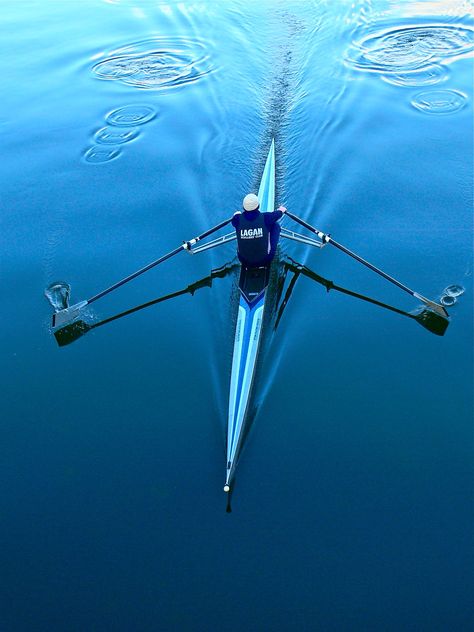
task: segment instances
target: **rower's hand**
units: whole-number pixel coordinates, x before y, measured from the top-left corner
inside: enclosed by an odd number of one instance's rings
[[[285,208],[287,207],[281,206],[276,210],[283,212],[281,213],[286,213],[287,209]]]

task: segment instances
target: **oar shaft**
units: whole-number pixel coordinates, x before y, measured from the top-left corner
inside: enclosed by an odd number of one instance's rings
[[[329,236],[327,236],[330,243],[343,252],[347,254],[364,265],[370,269],[383,277],[397,286],[401,289],[413,296],[415,292],[394,278],[375,266],[358,255],[345,247],[334,240]]]
[[[322,239],[324,236],[328,237],[323,232],[319,230],[312,226],[302,219],[288,211],[286,211],[286,215],[307,229],[311,232],[315,233],[318,236]]]
[[[370,269],[411,295],[419,297],[419,295],[409,288],[394,278],[342,245],[335,241],[331,236],[324,233],[288,211],[285,213],[292,219],[310,231],[316,234],[325,242],[331,244],[346,254],[350,256]]]
[[[201,240],[203,239],[222,228],[228,224],[232,221],[232,218],[229,218],[210,229],[206,231],[197,237],[195,239],[196,242]],[[191,242],[193,241],[195,240],[191,240]]]
[[[183,250],[189,250],[194,244],[222,228],[230,222],[231,218],[222,222],[198,236],[184,243],[170,252],[121,280],[90,298],[87,302],[89,304],[101,298],[116,289],[134,279],[144,273],[174,256]]]
[[[177,254],[186,247],[184,244],[177,248],[135,272],[95,295],[87,301],[89,304],[99,299],[142,274],[161,263]]]

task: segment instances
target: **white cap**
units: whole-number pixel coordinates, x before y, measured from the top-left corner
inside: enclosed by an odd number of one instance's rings
[[[243,201],[243,207],[245,211],[252,211],[258,209],[259,205],[259,200],[258,198],[255,194],[251,193],[247,195],[246,195]]]

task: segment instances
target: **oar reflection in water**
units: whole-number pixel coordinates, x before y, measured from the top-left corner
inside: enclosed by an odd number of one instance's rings
[[[277,314],[274,326],[275,331],[279,324],[285,308],[290,298],[299,277],[302,275],[312,280],[326,288],[327,292],[333,290],[372,304],[383,309],[385,309],[414,320],[427,330],[436,335],[443,336],[449,324],[449,320],[428,308],[415,312],[407,312],[367,296],[337,285],[333,282],[319,275],[309,268],[297,262],[290,257],[286,257],[281,263],[283,268],[278,290],[279,294],[277,301]],[[283,297],[283,292],[288,273],[294,273],[290,281]]]
[[[239,263],[228,263],[221,267],[211,271],[209,275],[195,282],[180,290],[162,296],[97,322],[92,323],[88,323],[83,320],[77,320],[53,332],[56,340],[59,346],[65,346],[72,343],[92,330],[132,314],[139,311],[180,296],[188,294],[194,295],[197,290],[207,287],[212,287],[213,280],[217,278],[224,278],[229,275],[237,272],[240,267]]]
[[[423,309],[417,313],[407,312],[372,298],[339,286],[289,257],[285,257],[280,263],[282,271],[278,282],[277,297],[275,302],[276,316],[274,327],[276,331],[284,311],[293,291],[297,281],[301,275],[312,280],[326,288],[327,291],[333,290],[393,312],[413,320],[435,335],[443,336],[449,324],[448,320],[429,309]],[[217,278],[224,278],[230,274],[236,273],[240,267],[238,263],[229,263],[214,270],[207,276],[178,291],[170,293],[94,323],[89,323],[80,319],[53,332],[59,346],[65,346],[72,343],[92,330],[139,311],[168,300],[187,294],[193,295],[198,290],[205,287],[212,287],[213,280]],[[290,272],[293,275],[284,294],[284,286]]]
[[[285,257],[279,261],[279,269],[277,278],[271,319],[274,331],[278,328],[284,311],[290,299],[298,279],[303,276],[323,286],[328,291],[333,290],[401,315],[417,322],[430,332],[439,336],[444,335],[449,323],[447,319],[429,309],[425,309],[417,313],[410,313],[340,286],[318,274],[309,268],[297,262],[289,257]],[[200,289],[206,287],[212,287],[213,280],[217,278],[224,278],[231,274],[236,274],[241,264],[233,262],[211,271],[210,275],[199,280],[178,291],[165,295],[102,320],[94,323],[88,323],[83,320],[77,320],[72,323],[54,331],[54,335],[59,346],[68,345],[92,330],[144,309],[168,300],[187,294],[193,295]],[[231,491],[227,498],[227,512],[231,513]]]

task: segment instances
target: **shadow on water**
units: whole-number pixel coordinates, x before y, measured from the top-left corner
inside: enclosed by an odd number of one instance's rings
[[[326,288],[327,292],[332,290],[371,304],[413,320],[430,332],[439,336],[444,336],[450,320],[445,319],[426,307],[413,312],[408,312],[338,285],[333,282],[321,276],[306,266],[297,262],[288,256],[284,256],[272,268],[269,286],[269,308],[266,312],[265,324],[266,329],[270,324],[271,330],[276,331],[299,278],[303,276]],[[66,346],[76,341],[90,331],[98,328],[145,309],[166,301],[188,294],[192,296],[199,290],[206,287],[211,288],[215,279],[221,279],[238,272],[240,264],[233,261],[211,271],[209,275],[200,279],[180,290],[167,294],[104,319],[96,322],[87,322],[83,319],[79,319],[63,327],[52,331],[59,346]],[[61,288],[62,306],[64,307],[65,294]],[[50,301],[50,287],[44,293]],[[70,290],[68,286],[67,293],[68,299]]]
[[[257,364],[255,388],[253,390],[252,405],[248,415],[243,440],[244,445],[263,398],[260,382],[263,376],[262,368],[265,362],[266,353],[281,320],[299,278],[304,277],[324,287],[327,292],[335,291],[368,303],[385,310],[391,311],[416,322],[428,331],[443,337],[450,322],[427,308],[415,313],[406,312],[393,306],[337,285],[332,281],[321,276],[309,268],[287,256],[280,259],[275,259],[271,269],[267,303],[268,307],[265,311],[263,329],[271,333],[263,338],[263,346]],[[198,280],[182,289],[154,299],[96,322],[89,322],[79,319],[66,326],[53,331],[57,344],[61,347],[69,345],[93,330],[163,302],[188,294],[193,295],[202,288],[212,288],[215,279],[222,279],[230,275],[236,276],[241,266],[235,260],[211,271],[209,275]],[[231,491],[227,498],[226,512],[231,514]],[[66,296],[61,289],[62,305]]]
[[[276,330],[279,324],[285,308],[293,291],[300,274],[326,288],[327,292],[332,290],[372,304],[383,309],[396,313],[416,321],[423,327],[432,333],[439,336],[443,336],[449,324],[449,321],[433,311],[427,308],[421,308],[416,311],[410,312],[405,311],[367,296],[337,285],[333,282],[319,275],[309,268],[295,261],[291,258],[287,257],[283,264],[283,269],[281,278],[280,295],[278,299],[278,310],[275,321],[274,330]],[[283,296],[283,291],[286,279],[290,271],[293,275]]]
[[[100,321],[89,323],[81,319],[73,322],[61,328],[57,329],[53,332],[59,346],[65,346],[70,344],[82,337],[88,332],[147,308],[172,299],[188,294],[192,296],[199,290],[206,287],[211,288],[214,280],[218,278],[224,278],[229,275],[236,274],[240,267],[239,263],[231,262],[211,271],[210,275],[198,280],[182,289],[162,296],[152,300],[116,314]]]
[[[274,334],[279,327],[282,317],[295,288],[297,281],[302,276],[324,287],[327,292],[335,291],[395,313],[415,321],[428,331],[439,336],[443,336],[449,324],[448,320],[427,309],[414,313],[407,312],[372,298],[340,286],[318,274],[306,266],[299,263],[290,257],[276,257],[271,267],[267,299],[267,307],[264,313],[263,330],[268,332],[263,339],[263,345],[257,364],[256,379],[251,398],[251,402],[243,437],[241,455],[254,421],[265,395],[262,380],[263,373],[262,367]],[[236,276],[241,266],[235,260],[211,271],[209,275],[198,280],[177,291],[172,292],[95,322],[87,322],[82,318],[53,331],[57,344],[62,348],[85,336],[88,332],[158,304],[187,294],[194,295],[203,288],[212,288],[215,279],[222,279],[230,275]],[[46,289],[45,294],[54,309],[67,305],[70,291],[69,285],[66,289],[60,283]],[[231,491],[227,496],[226,512],[231,514]]]

